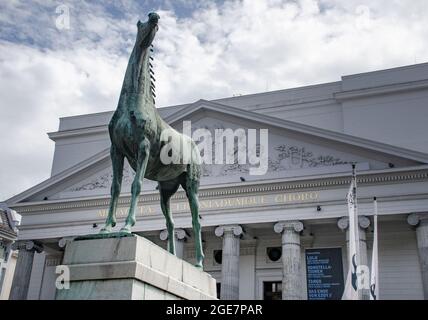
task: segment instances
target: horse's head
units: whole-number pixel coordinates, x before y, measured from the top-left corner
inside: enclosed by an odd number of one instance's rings
[[[136,44],[143,50],[148,49],[151,44],[154,38],[156,33],[158,30],[158,21],[160,18],[158,14],[153,12],[148,14],[148,18],[149,17],[148,21],[144,22],[138,21],[137,25],[138,29]]]

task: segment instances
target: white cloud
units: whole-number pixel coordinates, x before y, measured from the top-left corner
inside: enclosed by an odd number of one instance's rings
[[[327,1],[306,0],[302,1],[242,1],[227,2],[222,6],[211,6],[195,12],[191,18],[178,20],[171,14],[162,13],[160,32],[155,43],[159,50],[156,68],[159,86],[158,94],[163,104],[182,103],[201,98],[216,98],[239,93],[243,94],[264,91],[267,85],[271,90],[316,83],[338,80],[341,75],[409,64],[428,61],[428,52],[424,43],[427,27],[427,5],[425,1],[413,1],[410,7],[406,1],[377,1],[374,5],[368,1]]]
[[[0,94],[2,98],[0,104],[0,119],[2,131],[0,138],[0,145],[2,150],[0,177],[1,184],[0,193],[0,199],[5,198],[16,192],[21,191],[48,177],[50,170],[53,153],[53,142],[48,139],[46,133],[58,130],[58,117],[108,110],[113,108],[117,100],[117,88],[120,88],[122,80],[118,75],[123,73],[126,66],[126,57],[111,56],[99,50],[87,50],[83,48],[70,51],[55,52],[49,51],[44,52],[24,46],[7,43],[0,43]]]
[[[339,80],[341,75],[428,61],[428,2],[424,0],[381,0],[375,1],[303,0],[289,1],[271,0],[226,1],[222,5],[204,0],[188,17],[180,18],[166,6],[160,12],[160,29],[155,40],[155,65],[158,106],[191,102],[200,98],[209,99],[265,91],[267,87],[271,90]],[[15,42],[0,41],[0,124],[2,131],[0,142],[2,153],[0,177],[0,199],[4,199],[33,185],[48,176],[52,159],[53,143],[46,137],[46,132],[57,130],[58,117],[115,109],[129,53],[134,42],[136,21],[147,17],[138,15],[134,2],[122,1],[119,7],[125,11],[121,20],[111,15],[99,4],[71,2],[71,30],[59,32],[54,26],[54,1],[41,2],[36,6],[26,6],[16,1],[0,13],[0,23],[8,21],[9,26],[0,37],[15,35]],[[20,19],[25,20],[35,16],[34,25],[18,24]],[[10,26],[12,13],[17,23],[16,30]],[[36,44],[30,47],[28,39]]]

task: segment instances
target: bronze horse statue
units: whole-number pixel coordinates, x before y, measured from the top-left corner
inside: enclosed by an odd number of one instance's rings
[[[170,210],[170,199],[181,185],[185,191],[190,206],[196,251],[196,266],[202,267],[204,255],[202,250],[201,231],[199,216],[198,190],[201,171],[199,152],[195,143],[188,137],[178,132],[168,125],[160,116],[155,107],[154,80],[150,54],[153,40],[158,29],[159,14],[150,13],[148,21],[144,23],[138,21],[136,42],[129,60],[117,108],[109,124],[109,132],[111,143],[111,156],[113,171],[110,206],[106,223],[101,232],[107,234],[112,232],[112,228],[116,225],[116,211],[122,183],[124,161],[125,157],[135,172],[135,177],[132,184],[130,206],[127,218],[121,232],[130,234],[132,226],[136,223],[135,211],[142,185],[143,177],[157,182],[160,195],[160,205],[166,221],[169,251],[175,255],[175,247],[174,224]],[[176,159],[183,160],[166,163],[162,157],[162,151],[167,145],[168,149],[167,155],[174,154]],[[173,139],[166,141],[161,136],[166,132]],[[187,144],[190,148],[181,148]]]

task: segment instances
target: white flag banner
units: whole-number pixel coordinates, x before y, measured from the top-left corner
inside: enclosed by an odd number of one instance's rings
[[[356,183],[355,166],[353,166],[353,172],[352,181],[347,195],[347,199],[349,218],[349,236],[348,259],[348,273],[345,285],[344,294],[343,292],[342,300],[359,300],[359,294],[357,284],[357,268],[359,264],[359,233],[358,218],[356,198]]]
[[[373,243],[372,258],[371,269],[370,290],[370,300],[379,300],[379,287],[378,252],[378,214],[377,201],[375,197],[374,202],[374,219],[373,217],[374,225]]]

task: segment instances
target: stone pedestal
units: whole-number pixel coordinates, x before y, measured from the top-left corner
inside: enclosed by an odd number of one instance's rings
[[[151,300],[181,299],[190,300],[197,300],[216,299],[216,281],[208,274],[175,256],[144,238],[134,235],[133,236],[83,240],[76,239],[66,245],[63,264],[69,268],[70,274],[70,284],[69,289],[57,289],[56,300],[91,299]]]
[[[302,266],[301,257],[301,252],[300,233],[303,229],[303,224],[299,221],[282,221],[284,222],[279,222],[274,225],[274,232],[282,234],[282,255],[283,269],[282,292],[282,300],[302,300],[302,287],[301,270]]]

